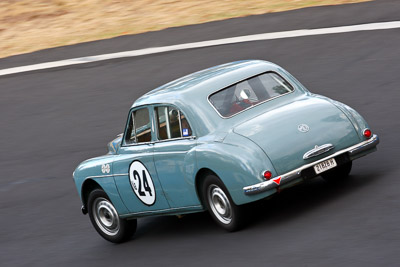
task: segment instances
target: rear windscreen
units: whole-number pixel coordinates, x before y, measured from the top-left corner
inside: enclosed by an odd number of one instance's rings
[[[292,87],[289,83],[276,73],[268,72],[243,81],[212,94],[209,98],[210,102],[222,117],[230,117],[255,105],[259,104],[268,100],[293,91]]]

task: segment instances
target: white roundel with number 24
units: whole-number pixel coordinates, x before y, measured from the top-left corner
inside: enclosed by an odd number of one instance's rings
[[[151,176],[146,168],[142,163],[138,161],[134,161],[130,166],[129,170],[129,174],[130,182],[134,192],[139,199],[145,204],[149,206],[153,205],[156,199],[156,194],[153,182]]]

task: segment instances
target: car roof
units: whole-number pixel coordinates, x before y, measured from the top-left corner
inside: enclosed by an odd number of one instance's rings
[[[132,108],[144,105],[153,104],[168,103],[178,105],[179,102],[186,101],[192,101],[194,102],[199,99],[204,99],[214,92],[226,87],[239,81],[263,72],[275,70],[280,67],[270,62],[259,60],[243,60],[216,66],[193,73],[177,79],[159,87],[147,93],[138,99],[133,103]]]

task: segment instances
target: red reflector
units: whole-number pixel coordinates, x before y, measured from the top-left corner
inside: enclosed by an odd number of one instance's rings
[[[363,131],[363,135],[367,138],[370,138],[372,135],[372,133],[370,129],[366,129]]]
[[[265,171],[263,175],[266,180],[267,180],[271,179],[272,175],[273,174],[269,171]]]

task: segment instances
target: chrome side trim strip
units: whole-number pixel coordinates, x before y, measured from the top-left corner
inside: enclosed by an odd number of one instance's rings
[[[198,208],[202,208],[202,206],[200,205],[197,205],[193,206],[188,206],[184,207],[172,208],[158,210],[148,211],[137,212],[125,214],[119,216],[123,218],[137,215],[148,214],[160,213],[169,211],[180,210],[184,210]]]
[[[375,133],[371,138],[355,145],[339,151],[333,154],[321,159],[308,164],[306,164],[296,169],[279,176],[270,179],[270,180],[256,184],[244,187],[243,190],[246,195],[250,195],[260,193],[279,186],[279,185],[284,184],[290,181],[300,177],[300,173],[304,170],[328,159],[335,157],[344,153],[348,153],[351,155],[361,153],[372,148],[376,147],[379,143],[379,138]],[[273,181],[281,177],[279,184]]]
[[[177,154],[185,154],[189,151],[166,151],[164,152],[154,152],[154,156],[162,154],[161,155]]]
[[[124,174],[116,174],[104,175],[90,176],[86,177],[86,179],[93,178],[103,178],[107,177],[120,176],[127,176],[130,174],[126,173]]]

